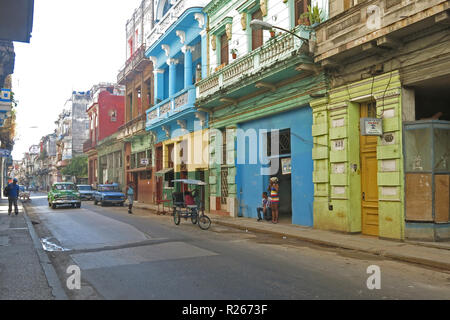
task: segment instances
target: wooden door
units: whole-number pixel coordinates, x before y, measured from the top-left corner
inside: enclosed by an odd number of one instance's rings
[[[379,225],[378,218],[378,195],[377,172],[377,156],[376,152],[378,136],[360,136],[360,149],[361,171],[362,222],[362,233],[364,234],[378,236]],[[361,117],[376,117],[376,107],[375,102],[361,104]]]
[[[263,42],[263,29],[252,29],[252,50],[254,50],[262,46]],[[256,20],[255,19],[259,20],[263,20],[262,12],[259,8],[257,11],[252,14],[252,20]]]

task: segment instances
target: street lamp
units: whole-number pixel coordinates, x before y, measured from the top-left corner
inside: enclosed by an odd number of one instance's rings
[[[265,30],[278,29],[293,35],[294,36],[304,41],[308,41],[310,40],[299,36],[293,32],[291,31],[280,27],[274,26],[271,24],[267,22],[262,21],[257,19],[255,19],[250,22],[250,27],[253,29],[261,29]]]

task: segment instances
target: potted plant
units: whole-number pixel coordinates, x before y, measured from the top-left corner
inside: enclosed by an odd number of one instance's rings
[[[237,51],[238,53],[237,48],[236,50],[235,48],[231,50],[232,58],[235,59],[237,58]]]
[[[300,18],[305,20],[303,21],[307,23],[302,23],[302,24],[314,26],[320,23],[324,20],[324,14],[323,10],[316,5],[317,6],[311,7],[310,4],[308,7],[308,11],[304,13],[300,16]]]
[[[270,35],[272,38],[276,36],[275,30],[271,29],[270,31]]]

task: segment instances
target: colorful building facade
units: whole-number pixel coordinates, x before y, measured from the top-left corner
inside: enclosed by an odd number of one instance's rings
[[[450,76],[450,57],[448,31],[450,1],[436,0],[426,1],[382,0],[350,4],[338,0],[330,2],[330,19],[316,27],[317,40],[315,54],[315,62],[320,64],[328,73],[330,86],[327,95],[313,100],[311,106],[313,111],[314,161],[314,224],[316,228],[360,233],[391,239],[445,240],[450,238],[449,168],[446,154],[450,144],[450,123],[448,83]],[[369,122],[382,124],[370,135],[363,135],[364,125]]]
[[[313,28],[302,23],[301,14],[307,10],[296,1],[212,1],[204,8],[209,18],[207,50],[208,76],[197,84],[198,96],[196,104],[199,109],[209,111],[210,137],[210,209],[220,214],[257,218],[257,207],[261,206],[262,193],[268,190],[270,177],[278,177],[280,186],[280,221],[308,226],[313,226],[313,187],[312,176],[313,168],[312,151],[313,141],[311,133],[312,113],[309,104],[312,95],[322,95],[326,89],[325,75],[314,65],[309,42],[313,35]],[[251,27],[251,20],[259,20],[291,31],[271,33]],[[322,5],[316,1],[313,5]]]
[[[165,205],[170,205],[171,197],[174,187],[172,180],[176,178],[187,178],[205,180],[208,176],[208,156],[206,151],[208,145],[206,136],[208,124],[207,114],[196,109],[194,105],[196,98],[195,83],[201,79],[205,63],[203,52],[206,39],[205,34],[206,18],[202,10],[206,1],[192,1],[180,0],[175,2],[159,1],[155,8],[155,24],[147,39],[147,49],[145,54],[152,62],[154,70],[154,106],[147,110],[146,130],[152,135],[154,144],[153,154],[155,166],[156,181],[155,185],[156,201],[169,200]],[[208,208],[207,201],[204,206]]]

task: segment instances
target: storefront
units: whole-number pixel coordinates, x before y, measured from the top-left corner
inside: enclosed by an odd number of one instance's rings
[[[249,137],[251,132],[258,133],[258,157],[252,160],[251,154],[255,154],[256,149],[251,150],[253,143],[245,143],[245,163],[240,163],[238,155],[237,173],[236,177],[240,215],[253,218],[257,218],[257,207],[261,206],[262,192],[268,192],[269,181],[270,177],[277,177],[279,181],[279,221],[306,226],[313,226],[313,189],[312,174],[313,170],[311,129],[312,121],[312,112],[308,105],[294,110],[239,124],[238,128]],[[278,147],[272,148],[272,135],[278,135]],[[274,168],[265,174],[264,169],[269,170],[269,166]],[[264,159],[264,155],[268,155],[268,159]],[[238,134],[237,140],[241,139]],[[238,153],[240,147],[238,142]]]

